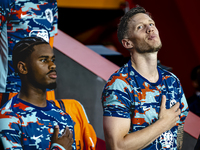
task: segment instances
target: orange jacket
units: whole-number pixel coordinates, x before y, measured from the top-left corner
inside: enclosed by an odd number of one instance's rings
[[[56,106],[60,108],[70,115],[72,119],[75,123],[74,130],[75,130],[75,134],[76,146],[77,150],[95,150],[96,148],[97,137],[95,132],[92,126],[89,122],[85,111],[83,106],[77,101],[73,99],[63,99],[59,100],[53,100]]]

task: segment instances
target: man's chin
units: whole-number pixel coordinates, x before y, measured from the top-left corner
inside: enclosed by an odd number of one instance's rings
[[[152,53],[157,52],[161,49],[162,45],[161,43],[156,46],[152,46],[148,51],[147,49],[146,53]]]
[[[52,89],[50,90],[55,89],[56,89],[57,85],[57,83],[55,82],[48,84],[46,88],[48,89]]]
[[[151,53],[158,52],[160,48],[152,48],[150,49],[141,51],[140,49],[136,49],[138,53],[143,54],[147,53]]]
[[[160,43],[148,44],[146,44],[140,45],[136,47],[135,48],[138,53],[142,54],[147,53],[151,53],[158,52],[161,47],[162,47],[162,43],[158,42]]]

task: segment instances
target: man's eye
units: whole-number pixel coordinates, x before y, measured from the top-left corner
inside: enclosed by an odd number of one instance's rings
[[[41,62],[46,62],[46,59],[42,59]]]
[[[154,26],[154,24],[152,23],[148,24],[151,26]]]
[[[144,27],[141,25],[136,28],[138,29],[142,29]]]
[[[55,59],[50,60],[53,62],[55,62]]]

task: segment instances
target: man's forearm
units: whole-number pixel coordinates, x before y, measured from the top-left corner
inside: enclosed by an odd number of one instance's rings
[[[180,125],[178,126],[177,137],[177,149],[180,150],[181,150],[183,142],[183,137],[184,129],[184,125]]]
[[[147,146],[160,136],[161,134],[167,130],[169,129],[167,128],[166,127],[165,120],[159,120],[157,121],[153,124],[141,130],[127,134],[128,132],[129,127],[130,123],[130,120],[128,119],[113,117],[104,117],[104,132],[106,144],[106,146],[108,150],[133,150],[135,149],[136,150],[145,148]]]
[[[132,149],[142,149],[146,147],[158,138],[161,134],[167,130],[168,129],[164,127],[162,121],[159,120],[157,121],[153,124],[139,131],[134,132],[127,135],[124,140],[126,146],[130,148],[130,149],[134,148]],[[130,145],[131,147],[127,146]],[[133,143],[134,140],[134,145]]]

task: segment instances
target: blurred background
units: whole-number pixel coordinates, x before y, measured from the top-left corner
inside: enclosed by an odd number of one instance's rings
[[[180,79],[186,97],[190,97],[194,92],[191,82],[190,77],[191,70],[196,66],[200,64],[200,46],[199,42],[200,30],[200,20],[199,22],[200,13],[199,8],[200,4],[200,0],[192,0],[188,1],[184,0],[118,0],[63,0],[57,0],[58,6],[58,27],[60,31],[55,39],[55,52],[57,59],[56,61],[58,70],[58,87],[56,90],[56,97],[63,99],[73,98],[81,102],[85,108],[89,118],[99,138],[104,139],[102,125],[102,117],[101,94],[103,88],[107,80],[111,74],[129,60],[129,52],[119,44],[117,37],[117,27],[120,19],[126,11],[137,5],[144,7],[152,15],[160,34],[160,36],[163,46],[159,52],[158,57],[161,64],[170,68],[173,73]],[[110,71],[104,77],[102,70],[106,69],[107,67]],[[66,38],[65,42],[60,43],[63,38],[60,36],[65,34]],[[64,43],[64,48],[58,47]],[[98,56],[92,52],[98,53]],[[81,58],[82,55],[87,58]],[[100,58],[99,57],[105,58],[106,60]],[[89,54],[85,56],[86,52]],[[198,129],[197,134],[200,133]],[[83,59],[83,61],[78,60]],[[104,66],[99,66],[101,64]]]

